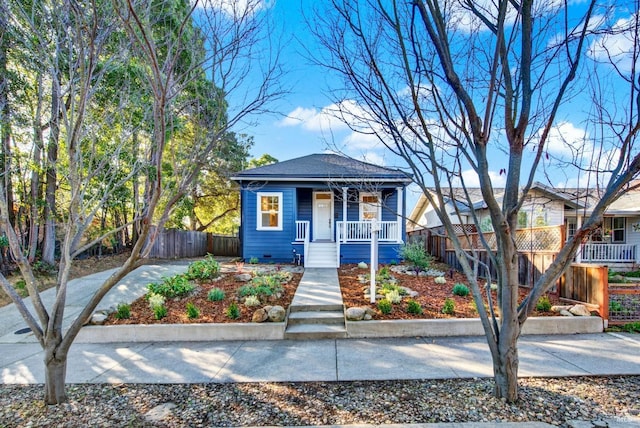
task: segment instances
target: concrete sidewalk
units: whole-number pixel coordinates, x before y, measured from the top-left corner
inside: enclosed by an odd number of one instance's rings
[[[484,337],[457,338],[335,339],[296,341],[249,341],[82,344],[74,344],[69,355],[67,381],[71,383],[194,383],[336,381],[367,380],[428,379],[492,377],[492,362]],[[604,333],[583,335],[527,336],[519,339],[520,377],[551,377],[597,375],[640,375],[640,339],[637,335]],[[44,382],[43,353],[37,343],[0,344],[0,383],[29,384]]]

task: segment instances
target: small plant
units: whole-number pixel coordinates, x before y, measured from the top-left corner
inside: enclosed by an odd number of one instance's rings
[[[381,287],[381,294],[385,294],[389,292],[390,291],[396,291],[399,295],[403,296],[407,294],[407,290],[396,284],[390,283],[386,282],[388,283],[383,283]]]
[[[412,265],[413,269],[417,276],[422,271],[427,270],[432,261],[432,256],[427,253],[423,243],[417,240],[416,242],[408,243],[402,246],[399,253],[401,257]]]
[[[159,294],[167,298],[170,298],[183,296],[191,292],[195,287],[185,275],[176,275],[168,278],[164,277],[161,283],[152,283],[146,286],[151,293]]]
[[[237,319],[240,317],[241,313],[240,309],[237,304],[233,302],[226,308],[225,313],[228,318],[233,319]]]
[[[434,278],[434,282],[437,284],[446,284],[446,278],[443,276],[439,276]]]
[[[423,313],[423,310],[420,304],[416,301],[412,299],[407,302],[407,306],[406,311],[410,314],[414,314],[419,315]]]
[[[124,303],[122,303],[117,305],[116,311],[114,315],[116,319],[122,320],[123,319],[129,319],[131,315],[131,308],[130,304]]]
[[[165,297],[162,295],[154,293],[151,293],[147,295],[147,299],[149,304],[149,307],[152,309],[158,306],[163,306],[165,302]]]
[[[256,257],[251,257],[249,261],[249,264],[257,264],[259,263],[259,259]]]
[[[377,305],[378,311],[379,309],[382,314],[387,314],[391,313],[392,309],[392,304],[389,300],[385,299],[380,299],[382,300],[378,301]]]
[[[167,306],[161,305],[163,306],[158,306],[153,308],[154,315],[157,320],[159,320],[167,316],[168,311],[166,307]]]
[[[188,302],[186,306],[186,310],[187,316],[190,319],[195,319],[199,317],[200,315],[200,311],[192,302]]]
[[[622,329],[627,332],[632,333],[640,333],[640,322],[635,322],[631,323],[628,323],[622,326]]]
[[[207,295],[207,299],[210,301],[220,301],[224,299],[225,298],[225,294],[223,290],[219,288],[214,288],[209,291]]]
[[[460,283],[456,283],[453,288],[452,291],[453,294],[458,296],[462,296],[463,297],[469,295],[469,288],[464,284]]]
[[[611,300],[609,304],[609,310],[613,312],[621,312],[623,309],[623,307],[621,303],[616,301]]]
[[[33,263],[32,268],[35,274],[40,275],[46,276],[50,276],[54,275],[57,271],[56,265],[52,264],[39,260]]]
[[[253,295],[252,295],[245,297],[245,301],[244,304],[249,307],[258,306],[261,304],[261,303],[258,297]]]
[[[550,311],[552,306],[550,300],[548,296],[542,296],[540,298],[536,304],[536,310],[540,312],[546,312]]]
[[[387,300],[394,304],[400,303],[402,299],[401,295],[400,294],[397,290],[391,290],[387,292],[385,296]]]
[[[390,260],[389,264],[393,266],[397,265],[398,264],[397,260],[393,259],[391,260]]]
[[[17,281],[14,285],[14,287],[18,294],[22,297],[27,297],[28,295],[28,291],[26,287],[26,281],[21,279]]]
[[[392,278],[392,277],[388,268],[389,267],[382,267],[378,272],[376,276],[376,280],[381,281],[388,280]]]
[[[442,314],[453,315],[455,312],[455,303],[453,299],[449,298],[446,298],[442,310]]]
[[[148,298],[149,305],[153,312],[156,319],[159,320],[166,317],[168,312],[166,307],[164,306],[165,302],[165,297],[159,294],[151,293]]]
[[[208,255],[205,259],[196,261],[189,264],[185,277],[190,280],[206,280],[215,278],[219,275],[220,267],[219,263],[214,259],[212,255]]]
[[[239,273],[237,274],[243,273],[244,263],[244,261],[237,261],[235,262],[236,266],[236,273]]]

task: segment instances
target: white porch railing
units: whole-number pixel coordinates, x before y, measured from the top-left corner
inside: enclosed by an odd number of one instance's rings
[[[596,243],[591,243],[589,244],[582,244],[581,249],[581,260],[584,262],[636,262],[636,245],[630,244],[618,244]]]
[[[337,241],[341,242],[360,241],[370,241],[372,234],[372,223],[369,221],[338,221],[337,224],[336,231]],[[399,226],[397,221],[380,221],[377,222],[380,229],[378,236],[378,241],[384,241],[399,242]]]
[[[310,221],[296,221],[296,241],[304,241],[303,249],[304,253],[303,264],[305,267],[308,259],[310,235],[309,231],[310,227]]]

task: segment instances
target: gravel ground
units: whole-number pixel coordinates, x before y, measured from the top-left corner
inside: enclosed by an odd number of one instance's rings
[[[43,385],[20,386],[0,384],[0,427],[77,427],[82,426],[105,427],[118,426],[151,427],[251,426],[278,425],[316,425],[368,423],[375,424],[396,423],[532,421],[544,422],[567,427],[570,420],[594,421],[607,419],[640,421],[640,376],[624,377],[533,378],[520,380],[520,400],[514,405],[492,397],[493,380],[489,379],[460,379],[416,381],[271,383],[147,385],[135,384],[105,385],[68,385],[69,402],[60,406],[45,406],[42,402]]]

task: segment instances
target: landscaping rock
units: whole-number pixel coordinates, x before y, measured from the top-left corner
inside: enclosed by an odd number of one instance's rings
[[[176,404],[170,402],[164,403],[157,406],[148,411],[144,416],[148,422],[157,423],[162,421],[172,414],[172,409],[176,407]]]
[[[107,320],[108,316],[109,315],[102,312],[95,312],[92,316],[90,322],[90,324],[95,325],[103,325],[106,320]]]
[[[252,316],[252,322],[257,323],[262,323],[268,320],[269,319],[268,314],[268,313],[264,308],[260,308],[255,311]]]
[[[281,306],[272,306],[268,312],[268,317],[270,321],[275,322],[283,322],[285,318],[286,314],[286,313],[285,309]]]
[[[579,305],[575,305],[569,309],[570,313],[576,316],[591,316],[591,314],[589,310],[588,310],[586,306],[578,304]]]
[[[565,316],[572,317],[575,316],[568,310],[564,310],[564,309],[559,312],[561,316]]]
[[[235,275],[235,280],[241,282],[247,282],[251,280],[252,279],[252,275],[249,273],[243,273]]]
[[[361,321],[365,318],[366,313],[364,309],[360,307],[351,307],[346,310],[346,311],[345,315],[347,320],[352,321]]]
[[[554,312],[559,313],[563,311],[563,310],[567,311],[573,306],[569,305],[555,305],[551,307],[551,311]]]
[[[368,265],[364,262],[359,262],[358,264],[358,268],[363,269],[367,269],[368,267]]]

